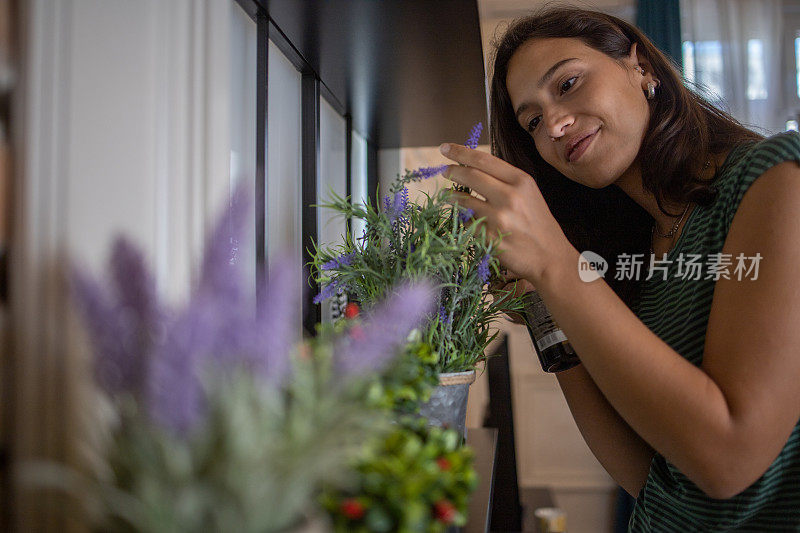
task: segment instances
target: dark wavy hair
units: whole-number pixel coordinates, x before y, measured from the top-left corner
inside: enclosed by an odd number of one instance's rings
[[[650,101],[651,116],[638,156],[641,168],[643,187],[653,193],[662,212],[673,217],[680,214],[666,211],[664,204],[680,205],[687,202],[708,205],[716,198],[716,190],[698,175],[710,155],[724,153],[736,144],[763,138],[688,88],[675,65],[639,29],[619,18],[599,12],[568,6],[548,6],[530,15],[514,20],[500,38],[494,42],[493,74],[490,89],[490,133],[492,153],[533,176],[554,216],[570,241],[579,251],[587,249],[597,252],[609,261],[609,272],[615,272],[617,256],[621,253],[648,253],[653,218],[615,185],[596,190],[568,179],[543,160],[530,136],[517,121],[506,85],[509,61],[521,45],[533,39],[556,38],[574,38],[620,62],[629,55],[633,43],[637,43],[637,55],[649,62],[655,78],[660,82],[656,97]],[[638,294],[638,283],[607,278],[607,282],[630,308]]]

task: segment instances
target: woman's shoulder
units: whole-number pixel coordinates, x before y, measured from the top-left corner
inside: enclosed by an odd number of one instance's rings
[[[770,136],[760,140],[741,144],[732,150],[733,159],[731,169],[736,173],[756,174],[756,177],[775,165],[788,160],[800,161],[800,133],[793,131],[787,131]]]
[[[769,169],[776,165],[786,161],[797,161],[800,165],[800,132],[783,132],[756,141],[752,141],[740,144],[731,149],[715,181],[714,185],[718,192],[712,209],[715,213],[715,218],[720,219],[726,222],[723,226],[727,229],[745,194],[752,184]]]

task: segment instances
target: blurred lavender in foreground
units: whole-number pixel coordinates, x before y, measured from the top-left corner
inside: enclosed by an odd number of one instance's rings
[[[432,308],[434,294],[432,286],[426,283],[419,283],[412,285],[404,285],[396,288],[394,293],[369,312],[363,324],[356,324],[349,330],[349,334],[337,342],[334,354],[334,363],[338,371],[344,375],[357,374],[378,371],[389,361],[404,342],[412,329],[421,325]]]
[[[264,291],[265,301],[257,312],[254,294],[247,294],[242,267],[236,257],[237,247],[247,234],[247,214],[252,202],[243,185],[233,192],[230,204],[211,231],[206,245],[198,284],[184,307],[167,311],[156,295],[154,282],[140,251],[122,236],[114,242],[109,267],[111,290],[74,268],[72,278],[73,293],[85,320],[95,354],[95,371],[98,384],[109,394],[131,393],[148,408],[149,415],[162,424],[180,432],[189,430],[205,413],[204,379],[211,373],[243,366],[263,381],[277,383],[288,374],[291,349],[298,340],[291,313],[300,303],[300,265],[288,259],[277,260],[270,273],[271,281]]]
[[[159,339],[163,330],[164,312],[156,297],[154,280],[147,268],[142,254],[127,239],[120,237],[114,242],[109,262],[111,282],[108,287],[101,286],[76,268],[72,269],[72,287],[81,311],[86,319],[93,347],[97,355],[94,367],[95,379],[106,392],[134,392],[141,389],[146,375],[146,354]]]

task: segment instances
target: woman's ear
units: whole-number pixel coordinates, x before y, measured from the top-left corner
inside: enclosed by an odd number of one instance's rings
[[[637,43],[633,42],[630,49],[628,58],[628,62],[633,66],[639,64],[638,56],[637,51]]]
[[[657,87],[660,85],[660,81],[655,76],[652,66],[647,57],[638,53],[637,48],[638,43],[634,42],[631,46],[629,54],[626,60],[630,65],[642,75],[641,85],[645,91],[648,83],[654,83]]]

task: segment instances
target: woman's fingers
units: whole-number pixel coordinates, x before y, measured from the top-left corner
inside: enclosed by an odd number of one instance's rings
[[[458,191],[450,191],[446,201],[451,204],[457,204],[462,208],[472,210],[472,219],[480,219],[486,217],[491,209],[487,202],[479,199],[467,193]],[[472,222],[472,224],[476,224],[476,231],[479,231],[480,227],[485,225],[485,220]]]
[[[480,170],[470,167],[455,165],[449,165],[447,169],[442,173],[443,177],[461,185],[468,187],[482,196],[489,202],[495,205],[502,205],[503,198],[508,194],[507,187],[503,182]]]
[[[512,184],[518,181],[522,177],[527,175],[522,170],[491,154],[480,150],[474,150],[462,145],[454,143],[445,143],[440,146],[440,152],[447,157],[458,163],[477,169],[506,183]]]

